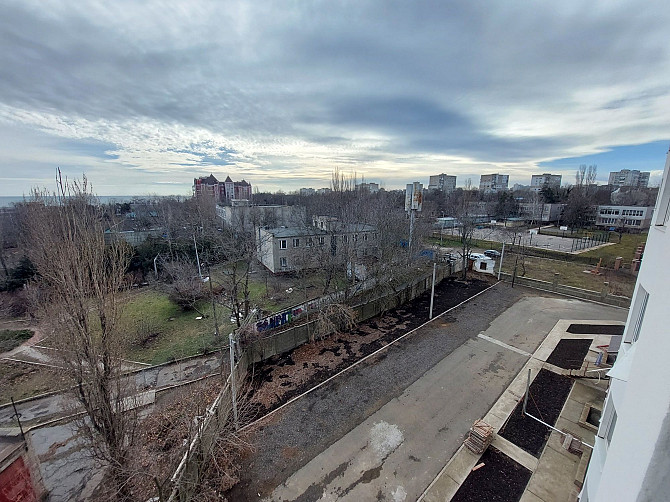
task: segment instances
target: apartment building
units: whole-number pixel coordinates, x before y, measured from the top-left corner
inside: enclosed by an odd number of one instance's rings
[[[519,203],[519,216],[523,218],[527,221],[550,223],[558,222],[561,220],[566,204],[560,204],[556,203],[552,204],[546,203]]]
[[[670,240],[670,153],[666,161],[663,181],[659,195],[618,356],[613,368],[609,371],[610,385],[585,481],[580,498],[581,502],[642,501],[668,500],[670,489],[670,456],[667,451],[670,438],[670,366],[667,361],[667,355],[670,351],[670,338],[667,334],[668,316],[667,286],[670,276],[666,263]]]
[[[224,182],[220,182],[211,174],[206,177],[194,178],[193,191],[194,197],[211,197],[218,203],[230,203],[234,200],[246,200],[250,201],[252,197],[252,184],[244,180],[238,182],[234,181],[228,175]]]
[[[436,190],[446,192],[450,192],[455,190],[457,177],[449,175],[442,173],[443,174],[433,175],[429,177],[429,181],[428,190]]]
[[[610,205],[601,205],[597,207],[595,225],[602,227],[613,227],[618,229],[643,230],[650,228],[654,207]]]
[[[380,188],[378,183],[361,183],[356,185],[356,189],[362,192],[372,193],[376,193],[379,192]]]
[[[508,189],[509,175],[497,174],[493,174],[481,175],[480,180],[479,189],[484,192],[487,193],[503,191]]]
[[[622,170],[620,171],[610,172],[609,177],[608,184],[613,186],[622,187],[647,188],[649,182],[650,172],[642,172],[638,170]]]
[[[562,180],[562,175],[557,175],[548,173],[544,173],[539,175],[532,175],[531,178],[530,190],[539,192],[545,184],[546,185],[553,188],[560,188]]]

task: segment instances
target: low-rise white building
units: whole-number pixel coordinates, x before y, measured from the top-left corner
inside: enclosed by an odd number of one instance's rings
[[[670,352],[670,337],[668,333],[668,282],[670,274],[665,266],[670,243],[670,153],[665,164],[664,176],[647,242],[643,259],[617,360],[608,374],[611,381],[580,500],[584,502],[635,501],[661,501],[670,499],[670,366],[667,359]]]
[[[602,205],[597,208],[595,226],[610,227],[617,229],[644,230],[650,228],[654,207],[632,206]]]

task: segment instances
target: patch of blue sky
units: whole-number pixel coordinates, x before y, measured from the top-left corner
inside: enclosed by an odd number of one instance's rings
[[[116,152],[118,151],[118,146],[114,144],[96,140],[62,140],[58,142],[58,148],[64,151],[78,155],[103,159],[111,159],[115,160],[119,158],[119,156]]]

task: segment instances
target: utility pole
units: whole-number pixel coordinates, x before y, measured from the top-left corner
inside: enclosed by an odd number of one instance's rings
[[[505,242],[503,242],[501,255],[500,260],[498,276],[498,280],[500,280],[504,256],[505,248]]]
[[[204,262],[207,267],[209,277],[208,280],[210,292],[211,301],[213,313],[215,332],[215,336],[218,340],[219,336],[218,322],[216,311],[216,303],[215,301],[212,280],[211,268],[209,262]]]
[[[431,298],[430,303],[429,315],[429,319],[432,319],[433,315],[434,295],[435,288],[436,274],[436,262],[434,262],[432,278]]]
[[[234,334],[230,332],[229,337],[230,361],[231,374],[230,372],[231,383],[231,387],[232,403],[234,420],[235,430],[239,430],[239,424],[237,404],[236,389],[236,379],[234,347],[235,343]]]
[[[198,270],[198,273],[201,280],[202,280],[201,265],[198,252],[196,238],[194,232],[193,237],[194,245]]]
[[[409,212],[410,219],[409,240],[408,244],[409,250],[408,264],[411,262],[412,258],[413,238],[415,215],[416,211],[421,211],[422,207],[423,189],[423,185],[418,182],[414,182],[414,183],[406,185],[405,210]]]

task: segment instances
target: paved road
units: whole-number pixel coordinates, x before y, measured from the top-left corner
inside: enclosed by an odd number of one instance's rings
[[[246,488],[235,493],[241,499],[257,499],[259,493],[269,500],[303,502],[315,500],[386,500],[393,501],[416,500],[459,446],[472,421],[484,415],[525,363],[528,357],[476,336],[480,333],[527,352],[534,352],[559,318],[625,320],[627,311],[569,299],[525,296],[529,291],[501,284],[465,306],[419,331],[400,347],[390,348],[385,358],[343,376],[327,386],[286,408],[281,418],[260,432],[256,441],[257,453],[250,470],[261,479],[246,480]],[[387,391],[371,403],[370,398],[379,393],[380,378]],[[407,384],[399,390],[397,374]],[[362,414],[357,402],[368,404]],[[427,351],[440,354],[436,362]],[[275,461],[267,458],[275,454]]]

